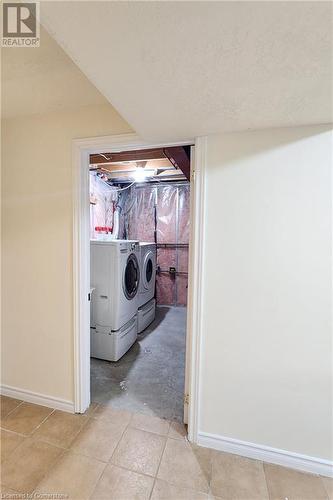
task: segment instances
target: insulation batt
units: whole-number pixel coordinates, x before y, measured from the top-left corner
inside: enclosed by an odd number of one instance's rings
[[[189,244],[190,190],[190,184],[185,182],[159,185],[138,184],[124,191],[118,192],[116,188],[108,186],[97,177],[95,173],[91,173],[90,177],[91,183],[90,191],[97,201],[96,205],[91,205],[91,238],[95,237],[94,226],[115,224],[114,230],[118,229],[118,239],[133,239],[160,244]],[[162,271],[168,271],[172,267],[182,274],[172,275],[167,272],[163,272],[157,275],[156,282],[156,299],[158,305],[169,305],[186,306],[187,302],[188,270],[188,248],[157,248],[157,264]],[[114,216],[114,202],[117,209]]]

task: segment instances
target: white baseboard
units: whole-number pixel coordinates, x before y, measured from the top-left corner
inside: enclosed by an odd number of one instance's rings
[[[198,445],[254,459],[279,465],[286,467],[324,476],[333,477],[333,462],[326,460],[312,457],[269,447],[235,439],[208,433],[199,432],[197,442]]]
[[[74,403],[70,401],[52,397],[18,388],[6,385],[2,385],[0,388],[0,394],[13,398],[43,406],[72,413],[74,413]]]

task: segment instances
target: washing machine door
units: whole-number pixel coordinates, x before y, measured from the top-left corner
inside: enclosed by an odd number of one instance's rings
[[[145,256],[144,259],[142,273],[143,274],[142,279],[143,285],[146,290],[148,290],[151,285],[154,272],[154,257],[153,252],[149,251]]]
[[[131,253],[127,259],[127,260],[124,272],[123,283],[123,288],[125,296],[129,300],[133,299],[136,295],[138,290],[140,277],[139,265],[138,260],[135,254]]]

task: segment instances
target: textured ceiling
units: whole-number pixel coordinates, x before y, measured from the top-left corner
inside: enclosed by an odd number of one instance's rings
[[[332,120],[331,94],[332,76],[332,2],[95,2],[42,2],[42,22],[87,76],[133,127],[145,139],[181,139],[222,131],[326,123]]]
[[[53,40],[45,30],[41,30],[41,44],[39,48],[5,48],[1,49],[2,61],[1,88],[2,94],[2,105],[1,114],[4,118],[71,109],[84,105],[107,104],[108,102],[72,61],[59,45]]]

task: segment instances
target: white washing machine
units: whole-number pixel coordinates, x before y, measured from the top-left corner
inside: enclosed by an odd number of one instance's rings
[[[140,247],[137,241],[118,240],[108,241],[91,240],[90,264],[91,268],[91,287],[95,289],[92,298],[91,341],[91,356],[116,361],[131,347],[137,337],[137,315],[140,279]]]
[[[136,314],[134,317],[117,331],[112,331],[108,328],[91,329],[91,340],[90,344],[91,350],[91,357],[116,362],[127,352],[137,339],[138,329],[138,319]]]
[[[154,298],[155,292],[156,270],[156,243],[140,242],[140,266],[141,278],[140,282],[139,291],[138,306],[139,308]]]

